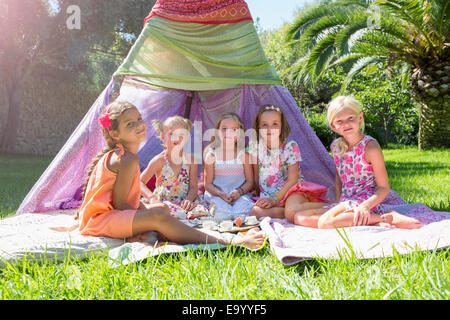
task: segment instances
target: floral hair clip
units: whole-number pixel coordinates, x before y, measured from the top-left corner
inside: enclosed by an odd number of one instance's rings
[[[279,112],[280,112],[280,108],[278,107],[276,107],[273,105],[269,106],[267,106],[263,109],[266,111],[269,110],[273,110]]]
[[[104,113],[99,117],[98,121],[101,126],[109,131],[110,125],[111,127],[111,122],[108,113]]]

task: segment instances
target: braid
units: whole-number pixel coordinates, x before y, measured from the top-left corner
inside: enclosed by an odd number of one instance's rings
[[[109,132],[105,134],[108,135],[107,141],[107,145],[93,158],[89,166],[88,165],[87,179],[85,182],[82,192],[82,198],[84,199],[85,192],[89,181],[89,179],[94,169],[99,161],[104,155],[110,151],[115,149],[117,145],[115,141],[109,136]],[[102,131],[104,130],[103,128]]]
[[[117,142],[112,138],[110,134],[110,130],[117,130],[119,126],[119,119],[122,114],[127,110],[131,108],[137,108],[130,103],[117,100],[106,106],[102,114],[108,114],[109,116],[111,125],[108,129],[101,127],[101,130],[106,143],[106,145],[92,160],[88,167],[86,180],[82,190],[82,201],[84,201],[85,193],[92,173],[100,160],[104,155],[113,150],[117,148]],[[79,213],[78,209],[75,219],[78,219]]]

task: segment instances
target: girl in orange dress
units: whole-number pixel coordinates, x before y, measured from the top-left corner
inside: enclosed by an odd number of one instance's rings
[[[235,237],[231,241],[221,238],[217,238],[202,232],[187,225],[170,215],[167,205],[149,198],[151,204],[144,204],[140,201],[141,195],[141,188],[138,151],[140,144],[146,140],[147,127],[136,107],[128,102],[115,101],[107,106],[99,119],[103,135],[107,145],[93,161],[89,170],[87,182],[83,194],[83,201],[79,211],[79,229],[81,234],[93,236],[103,236],[115,238],[125,238],[134,237],[151,230],[157,231],[169,240],[180,244],[195,243],[213,243],[243,245],[249,248],[258,248],[264,243],[264,235],[260,232],[250,232],[241,237]]]

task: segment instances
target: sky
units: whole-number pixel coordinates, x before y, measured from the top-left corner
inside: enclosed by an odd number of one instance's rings
[[[257,17],[261,18],[259,22],[261,27],[265,30],[275,29],[281,27],[284,22],[293,22],[294,18],[294,12],[299,8],[303,7],[305,4],[314,2],[312,0],[245,0],[249,8],[253,18],[256,22]]]

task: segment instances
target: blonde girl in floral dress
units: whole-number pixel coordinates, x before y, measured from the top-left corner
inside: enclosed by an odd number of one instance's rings
[[[313,227],[328,228],[367,225],[377,225],[389,227],[410,228],[418,228],[422,226],[417,220],[392,211],[387,212],[383,206],[383,201],[390,192],[388,177],[381,148],[375,139],[363,133],[364,129],[364,119],[359,102],[350,96],[338,96],[328,104],[327,119],[330,126],[340,137],[332,142],[331,149],[336,168],[336,191],[339,202],[321,209],[306,210],[295,215],[294,220],[296,224]]]
[[[181,219],[192,218],[209,215],[209,209],[208,204],[198,198],[198,166],[191,155],[188,155],[183,152],[183,147],[189,139],[190,131],[192,127],[190,120],[177,116],[167,118],[163,123],[161,120],[153,120],[152,124],[156,132],[159,133],[165,149],[151,160],[146,168],[141,175],[141,181],[145,184],[149,181],[152,176],[156,174],[156,186],[154,192],[160,202],[165,203],[169,207],[171,215]]]
[[[249,153],[253,156],[255,183],[256,188],[260,196],[252,209],[251,214],[259,218],[266,216],[277,218],[287,218],[289,222],[292,218],[285,213],[297,212],[295,208],[300,204],[309,203],[310,207],[323,207],[327,191],[326,187],[310,182],[304,181],[300,168],[301,157],[298,144],[292,140],[286,140],[291,130],[282,109],[273,105],[263,105],[256,114],[253,127],[257,136],[256,141],[249,142]]]

